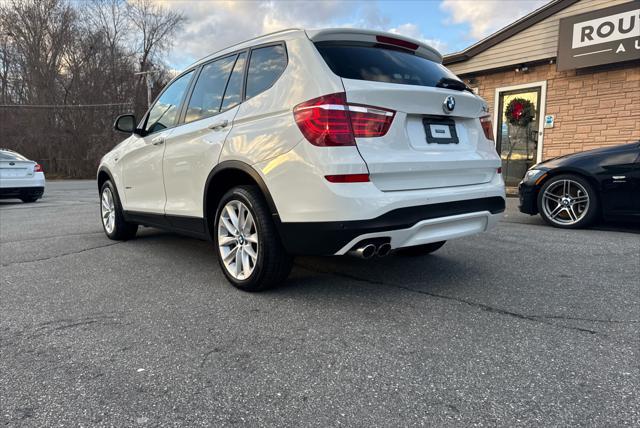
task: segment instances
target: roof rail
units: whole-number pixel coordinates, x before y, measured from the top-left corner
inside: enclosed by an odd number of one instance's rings
[[[300,28],[291,27],[293,28],[290,28],[279,30],[269,33],[261,35],[248,39],[238,42],[232,45],[227,46],[223,48],[209,54],[197,60],[185,68],[189,68],[219,53],[245,43],[253,41],[270,36],[282,33],[293,31],[305,31]]]

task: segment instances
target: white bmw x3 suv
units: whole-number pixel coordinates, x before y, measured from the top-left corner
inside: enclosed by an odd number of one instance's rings
[[[505,208],[505,193],[486,103],[442,65],[442,56],[430,46],[399,35],[353,29],[291,30],[268,35],[235,45],[200,60],[170,82],[137,126],[133,115],[119,116],[114,128],[133,134],[103,157],[98,172],[103,228],[110,239],[134,238],[139,224],[169,229],[213,241],[222,270],[234,286],[251,292],[281,283],[290,272],[294,255],[357,255],[364,258],[386,255],[395,250],[426,254],[439,248],[446,240],[483,232],[497,223]]]

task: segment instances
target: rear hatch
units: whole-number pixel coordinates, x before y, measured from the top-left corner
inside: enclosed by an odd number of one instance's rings
[[[316,47],[332,71],[342,78],[348,103],[384,108],[395,111],[393,122],[387,133],[381,137],[355,139],[358,149],[368,167],[371,181],[383,191],[407,190],[472,185],[491,181],[500,165],[493,143],[485,137],[479,118],[486,115],[486,103],[474,94],[454,75],[438,62],[431,53],[419,55],[420,48],[412,49],[404,39],[402,47],[391,45],[394,39],[384,38],[385,43],[347,40],[327,40],[326,34],[323,40],[315,41]],[[447,99],[452,110],[445,108]]]
[[[34,176],[34,170],[35,162],[28,160],[17,154],[9,152],[2,152],[0,155],[0,180],[6,180],[30,178]]]

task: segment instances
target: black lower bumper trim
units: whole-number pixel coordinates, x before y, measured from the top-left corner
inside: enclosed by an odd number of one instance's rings
[[[288,252],[295,255],[330,255],[334,254],[355,238],[363,234],[409,228],[421,221],[431,219],[484,211],[496,214],[505,211],[505,200],[501,197],[484,198],[401,208],[390,211],[374,219],[338,222],[311,222],[279,223],[279,230],[284,245]]]
[[[9,198],[32,197],[39,197],[43,195],[44,191],[44,187],[6,187],[4,188],[0,188],[0,198]]]

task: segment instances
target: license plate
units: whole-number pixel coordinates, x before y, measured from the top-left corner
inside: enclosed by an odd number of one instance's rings
[[[455,123],[453,119],[445,118],[434,118],[426,117],[422,119],[425,130],[427,142],[429,144],[458,144],[459,142],[455,127]]]

